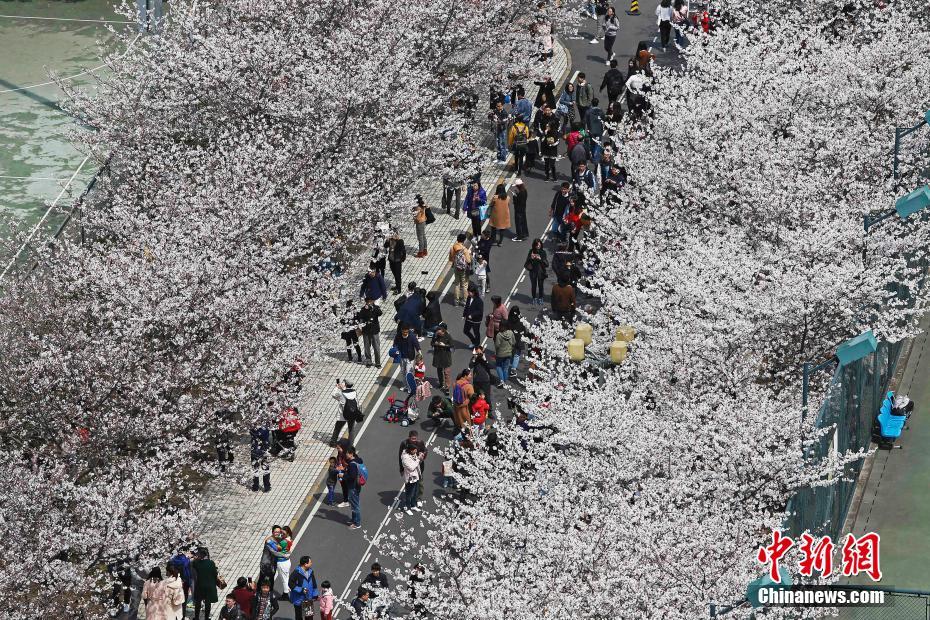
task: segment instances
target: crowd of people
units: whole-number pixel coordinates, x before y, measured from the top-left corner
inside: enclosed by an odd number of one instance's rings
[[[454,442],[441,467],[441,487],[468,495],[465,463],[474,449],[497,452],[496,425],[501,415],[492,391],[497,389],[516,413],[514,424],[529,430],[529,421],[509,393],[528,377],[521,365],[533,344],[532,325],[524,319],[520,307],[492,293],[492,253],[507,239],[515,243],[528,242],[523,265],[530,280],[530,306],[544,307],[547,282],[555,276],[548,293],[552,319],[573,323],[580,293],[578,285],[591,265],[586,256],[585,237],[592,224],[592,207],[610,205],[627,181],[627,172],[612,147],[615,127],[626,115],[637,121],[650,113],[648,95],[653,81],[652,54],[641,46],[622,71],[613,48],[620,25],[615,8],[600,0],[589,6],[592,19],[597,19],[609,68],[597,88],[582,71],[556,94],[556,84],[549,76],[535,83],[538,89],[533,103],[520,83],[506,89],[491,87],[487,116],[492,129],[499,166],[511,166],[515,176],[511,186],[501,183],[486,191],[479,170],[460,179],[444,176],[441,209],[452,218],[466,217],[470,228],[457,234],[447,253],[452,283],[452,305],[461,308],[461,335],[470,343],[471,357],[464,367],[454,368],[454,341],[440,295],[404,278],[410,256],[399,229],[386,230],[373,244],[369,267],[358,289],[358,297],[339,309],[346,360],[370,366],[382,366],[381,337],[389,316],[392,320],[389,355],[400,367],[406,398],[397,408],[415,419],[424,406],[427,419],[439,427],[449,424]],[[292,566],[294,536],[288,527],[274,525],[264,542],[257,577],[240,577],[221,605],[220,617],[229,620],[271,620],[279,610],[279,599],[291,602],[296,620],[309,620],[318,608],[322,620],[331,620],[336,601],[330,582],[317,579],[310,556],[300,556]],[[193,548],[175,555],[164,568],[152,568],[141,593],[148,618],[170,620],[182,619],[190,601],[195,618],[208,618],[226,584],[205,548]],[[356,427],[365,417],[352,381],[338,379],[332,395],[340,411],[330,442],[336,453],[328,459],[323,502],[334,510],[347,509],[346,525],[351,530],[362,528],[361,494],[369,473],[354,444]],[[293,458],[301,420],[296,406],[288,406],[269,424],[251,430],[252,490],[270,492],[270,462],[275,458]],[[398,449],[398,471],[403,484],[397,507],[407,516],[421,509],[427,446],[413,429]],[[524,178],[539,166],[544,179],[558,183],[549,205],[547,235],[531,239],[527,217],[528,191]],[[376,562],[351,602],[352,613],[359,619],[379,613],[378,594],[389,587],[387,576]],[[680,46],[689,15],[685,0],[661,0],[656,12],[663,48],[673,31]],[[437,217],[422,195],[414,196],[409,213],[418,244],[413,259],[428,257],[427,228]],[[286,391],[294,403],[301,390],[302,362],[298,359],[273,388]],[[228,436],[215,442],[221,469],[233,458]],[[422,579],[424,569],[418,565],[411,575],[411,584]],[[436,375],[434,382],[426,379],[427,355]],[[543,59],[551,57],[551,44],[540,52]],[[392,308],[386,302],[390,293],[397,295]],[[568,165],[564,173],[556,168],[563,159]]]

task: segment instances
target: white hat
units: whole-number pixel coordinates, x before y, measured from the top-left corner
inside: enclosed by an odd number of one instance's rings
[[[522,179],[518,178],[514,181],[515,186],[516,185],[522,185],[524,184]]]

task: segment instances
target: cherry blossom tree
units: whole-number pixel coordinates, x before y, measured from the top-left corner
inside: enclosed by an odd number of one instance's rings
[[[354,296],[365,250],[380,221],[409,213],[408,188],[416,177],[433,173],[446,148],[439,132],[450,127],[473,143],[480,128],[452,106],[452,94],[469,89],[479,94],[494,76],[535,70],[534,3],[527,0],[447,2],[204,2],[176,0],[158,36],[123,36],[91,88],[65,84],[65,106],[87,129],[74,138],[105,170],[80,210],[83,241],[67,236],[29,256],[38,269],[12,270],[3,282],[0,369],[0,457],[12,483],[0,506],[0,530],[6,539],[0,610],[8,619],[57,615],[99,617],[111,582],[106,565],[124,558],[143,566],[162,561],[190,534],[199,507],[194,499],[206,475],[217,474],[208,462],[219,434],[241,435],[251,424],[266,423],[293,396],[277,384],[296,356],[306,359],[331,347],[344,297]],[[30,566],[25,588],[15,567]]]
[[[913,335],[923,306],[921,266],[930,229],[921,217],[888,221],[864,236],[862,216],[886,211],[917,177],[918,165],[898,183],[890,175],[890,154],[895,126],[912,126],[928,108],[928,15],[909,6],[863,4],[839,34],[828,2],[776,5],[777,24],[740,12],[751,2],[736,2],[715,35],[694,40],[684,72],[657,70],[650,118],[640,125],[614,126],[614,146],[631,182],[609,201],[591,205],[595,225],[586,252],[593,273],[584,289],[596,298],[594,314],[581,316],[595,327],[588,360],[574,365],[564,355],[573,328],[545,320],[535,326],[534,378],[521,395],[529,420],[517,426],[501,424],[497,456],[482,448],[469,452],[461,477],[471,496],[438,504],[437,513],[424,516],[431,544],[402,539],[385,547],[424,563],[432,580],[415,592],[423,612],[461,620],[502,613],[508,617],[705,618],[710,604],[742,601],[748,584],[762,573],[755,553],[786,520],[789,500],[799,488],[832,484],[860,454],[838,454],[822,460],[805,457],[806,449],[833,431],[801,423],[800,362],[828,358],[839,342],[868,328],[890,341]],[[631,325],[638,331],[627,360],[620,367],[600,367],[619,325]],[[813,410],[821,400],[824,384],[814,383]],[[795,615],[800,611],[775,609],[770,616]]]

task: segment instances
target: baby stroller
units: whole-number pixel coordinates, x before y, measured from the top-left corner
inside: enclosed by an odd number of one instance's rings
[[[272,456],[285,459],[290,461],[294,461],[297,444],[296,437],[301,428],[301,423],[298,412],[296,407],[290,407],[283,411],[278,420],[278,428],[272,432],[271,445],[269,452]]]
[[[895,396],[893,391],[888,391],[879,412],[873,423],[872,430],[872,439],[880,449],[900,449],[903,447],[894,444],[895,440],[899,438],[914,407],[914,403],[906,396]]]
[[[406,381],[409,394],[402,400],[394,396],[388,396],[389,407],[383,418],[388,422],[395,423],[399,423],[403,426],[407,426],[419,418],[419,413],[416,406],[417,383],[410,371],[406,376]]]

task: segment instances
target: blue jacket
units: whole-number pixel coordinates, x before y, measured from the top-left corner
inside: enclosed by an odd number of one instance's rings
[[[180,553],[170,559],[169,563],[178,567],[179,572],[182,582],[187,585],[191,585],[192,581],[191,560],[184,553]]]
[[[478,207],[487,203],[486,192],[483,188],[480,188],[476,197],[471,185],[469,185],[467,190],[465,199],[463,203],[463,210],[468,217],[477,217],[477,211]],[[472,214],[473,209],[476,213]]]
[[[424,301],[420,295],[414,294],[409,297],[401,307],[398,313],[398,321],[412,326],[418,324],[425,309]]]
[[[532,105],[526,97],[518,100],[514,108],[515,115],[529,125],[532,119]]]
[[[290,588],[289,599],[293,605],[298,606],[307,601],[311,601],[319,596],[316,579],[312,568],[305,572],[303,568],[299,566],[291,573],[288,582],[288,587]]]
[[[400,332],[395,337],[393,345],[400,353],[402,358],[409,360],[415,359],[416,353],[420,351],[420,348],[418,340],[414,332],[410,330],[406,339],[405,340]]]
[[[387,287],[384,278],[380,273],[376,273],[374,277],[366,274],[361,286],[360,294],[363,298],[380,299],[387,299]]]

